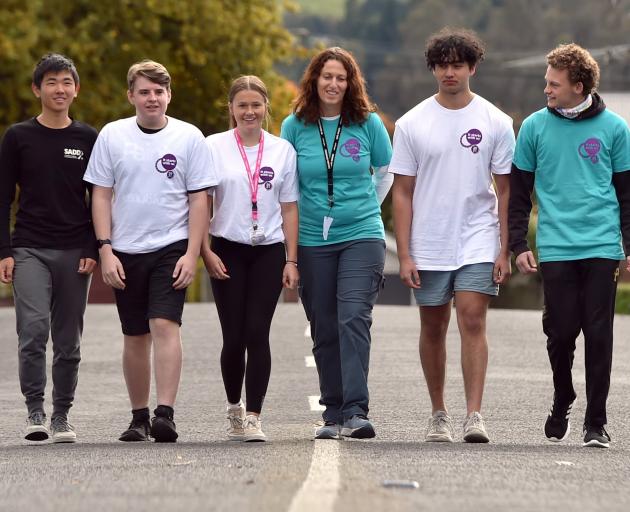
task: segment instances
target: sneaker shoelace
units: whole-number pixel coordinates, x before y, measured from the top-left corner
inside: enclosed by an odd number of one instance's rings
[[[148,418],[147,420],[139,419],[132,419],[132,420],[129,426],[129,429],[133,429],[141,427],[146,427],[149,422]]]
[[[51,425],[54,430],[58,432],[70,432],[74,430],[74,427],[70,424],[66,420],[62,418],[56,417],[51,421]]]
[[[230,414],[229,413],[227,417],[230,423],[230,427],[233,429],[240,429],[244,428],[244,421],[242,417]]]
[[[473,428],[477,429],[482,430],[484,429],[483,420],[480,414],[476,413],[474,413],[467,419],[465,427],[467,429]]]
[[[445,430],[450,431],[451,429],[448,417],[447,415],[438,415],[432,417],[429,421],[429,432],[439,432]]]
[[[40,425],[41,425],[45,424],[45,417],[44,413],[38,411],[33,413],[29,417],[31,424]]]
[[[260,422],[259,418],[258,418],[254,416],[247,416],[243,422],[243,428],[247,428],[249,427],[253,428],[257,430],[260,430],[260,426],[261,422]]]

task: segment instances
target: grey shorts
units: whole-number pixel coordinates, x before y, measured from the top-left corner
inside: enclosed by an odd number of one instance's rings
[[[451,300],[456,291],[471,291],[493,296],[498,296],[499,286],[493,280],[493,273],[494,263],[477,263],[463,266],[458,269],[445,271],[431,271],[423,270],[419,271],[421,283],[421,288],[413,290],[416,302],[419,306],[436,306],[445,304]]]

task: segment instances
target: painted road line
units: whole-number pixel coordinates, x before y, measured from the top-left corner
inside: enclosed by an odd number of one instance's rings
[[[332,511],[339,492],[340,484],[339,466],[340,450],[340,442],[332,440],[315,440],[312,459],[308,474],[302,485],[294,497],[289,508],[289,512]]]
[[[312,411],[324,411],[325,407],[319,404],[320,396],[308,396],[309,403],[311,412]]]
[[[313,368],[316,367],[314,356],[306,356],[304,357],[305,361],[305,366],[309,368]]]

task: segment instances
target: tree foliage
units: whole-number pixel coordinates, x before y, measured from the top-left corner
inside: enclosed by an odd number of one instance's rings
[[[197,125],[205,134],[226,129],[227,123],[226,92],[232,79],[243,74],[256,74],[266,82],[271,91],[273,109],[278,115],[275,125],[287,111],[292,91],[283,78],[273,70],[274,64],[290,57],[296,51],[292,38],[282,25],[282,13],[289,3],[275,0],[145,0],[111,0],[104,2],[89,0],[28,0],[4,0],[0,5],[0,74],[4,86],[0,101],[0,128],[35,114],[40,107],[30,91],[31,74],[35,62],[46,52],[65,53],[75,61],[81,78],[81,91],[72,111],[74,116],[99,128],[108,121],[133,114],[126,98],[126,72],[131,63],[146,58],[161,62],[168,68],[173,80],[173,97],[169,110],[170,114]]]

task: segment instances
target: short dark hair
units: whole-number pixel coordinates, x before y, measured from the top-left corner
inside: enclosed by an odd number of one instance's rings
[[[438,32],[431,35],[427,41],[425,51],[426,63],[429,69],[433,70],[437,65],[456,62],[466,62],[470,68],[476,66],[483,58],[485,51],[484,44],[475,32],[471,30],[460,28],[445,27]]]
[[[36,65],[32,77],[32,83],[39,89],[45,75],[50,72],[55,73],[68,70],[70,72],[76,85],[79,85],[79,76],[74,63],[70,58],[64,55],[55,53],[48,53],[43,56]]]

